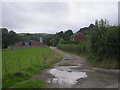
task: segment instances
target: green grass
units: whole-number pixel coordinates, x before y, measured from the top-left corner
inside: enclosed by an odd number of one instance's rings
[[[62,63],[64,64],[58,64],[58,66],[76,66],[78,65],[72,64],[66,64]]]
[[[44,88],[45,87],[45,83],[41,80],[37,80],[33,81],[29,81],[24,83],[20,83],[15,85],[14,88]]]
[[[2,78],[2,51],[0,49],[0,89],[2,89],[2,80],[1,82]]]
[[[92,55],[93,54],[88,54],[88,56],[86,56],[86,62],[90,65],[94,67],[102,68],[107,69],[118,69],[119,67],[118,61],[117,58],[104,58],[103,56],[102,60],[98,61],[95,59],[98,58]]]
[[[2,68],[3,69],[2,72],[2,78],[3,78],[2,82],[2,86],[3,88],[10,87],[14,85],[15,85],[16,82],[20,82],[26,80],[30,78],[34,75],[38,74],[42,72],[41,69],[48,68],[53,64],[59,61],[60,59],[61,61],[62,56],[59,54],[55,52],[53,53],[55,53],[53,56],[49,48],[47,47],[41,47],[39,48],[28,48],[18,49],[10,50],[6,50],[4,51],[3,49],[2,55],[2,59],[3,63]],[[47,60],[45,61],[43,60],[42,56],[43,52],[47,58]],[[6,62],[7,71],[9,72],[5,72],[4,61]],[[21,67],[22,68],[19,68],[18,59],[20,59]],[[30,60],[29,56],[32,56],[32,65],[30,61]],[[37,55],[39,58],[39,63],[38,65],[37,59]]]
[[[107,74],[94,72],[86,72],[87,76],[93,77],[97,77],[106,78],[111,78],[112,76]]]
[[[117,59],[104,59],[104,60],[99,62],[94,60],[87,60],[87,63],[92,66],[95,67],[107,69],[118,69],[119,67],[118,68],[118,63]]]

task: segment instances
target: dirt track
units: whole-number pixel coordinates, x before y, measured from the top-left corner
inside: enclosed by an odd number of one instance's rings
[[[46,82],[48,83],[47,88],[118,88],[118,75],[117,70],[109,70],[94,68],[90,66],[85,62],[85,58],[84,57],[80,57],[72,54],[61,51],[53,47],[49,47],[53,50],[58,52],[63,55],[64,59],[59,62],[51,67],[50,69],[44,70],[43,74],[37,75],[30,80],[36,80],[40,79],[45,81]]]

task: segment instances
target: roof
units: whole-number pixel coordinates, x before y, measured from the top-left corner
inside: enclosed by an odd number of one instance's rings
[[[43,43],[31,40],[25,40],[23,41],[18,42],[15,44],[23,44],[25,42],[29,42],[36,45],[39,44],[40,45],[45,43]]]
[[[85,36],[85,35],[79,32],[80,33],[77,33],[69,37],[73,37],[79,34],[81,34]]]

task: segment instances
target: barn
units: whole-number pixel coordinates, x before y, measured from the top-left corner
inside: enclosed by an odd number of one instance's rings
[[[14,45],[8,46],[8,49],[14,49],[21,48],[25,48],[38,47],[46,47],[47,45],[43,43],[42,37],[41,39],[40,37],[40,42],[35,41],[31,40],[26,40],[15,43]]]
[[[76,41],[85,40],[86,38],[84,34],[80,33],[77,33],[73,35],[70,37],[71,42],[72,41]]]
[[[17,46],[45,46],[45,44],[41,42],[37,42],[32,40],[26,40],[24,41],[18,42],[14,45]]]

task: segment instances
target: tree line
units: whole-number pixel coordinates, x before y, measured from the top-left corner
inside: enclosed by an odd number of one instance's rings
[[[59,42],[60,38],[62,38],[66,41],[69,41],[69,37],[72,35],[73,35],[72,29],[71,31],[70,29],[64,32],[62,31],[55,34],[52,34],[38,33],[33,34],[29,33],[21,33],[17,34],[16,32],[12,30],[8,31],[8,29],[6,28],[0,28],[1,31],[2,29],[2,48],[6,48],[10,45],[13,45],[17,42],[27,40],[32,40],[40,42],[38,41],[40,41],[40,37],[44,38],[43,39],[43,42],[49,46],[51,45],[52,46],[56,46]]]
[[[106,20],[100,19],[102,20],[97,20],[96,19],[95,24],[92,28],[88,28],[84,29],[88,33],[86,33],[87,39],[82,41],[79,41],[78,44],[71,43],[73,44],[68,43],[64,43],[64,41],[57,45],[58,48],[63,50],[66,51],[78,54],[78,55],[82,55],[82,54],[86,56],[87,60],[87,62],[94,66],[97,66],[111,68],[120,68],[119,66],[120,60],[120,56],[119,58],[120,52],[120,26],[111,26],[107,20],[105,19]],[[84,34],[85,32],[85,31],[83,32],[83,29],[81,29]]]
[[[11,31],[13,30],[9,31],[5,28],[0,28],[1,31],[2,29],[2,48],[6,48],[10,45],[12,45],[16,42],[22,40],[23,38],[19,36],[13,31]]]

